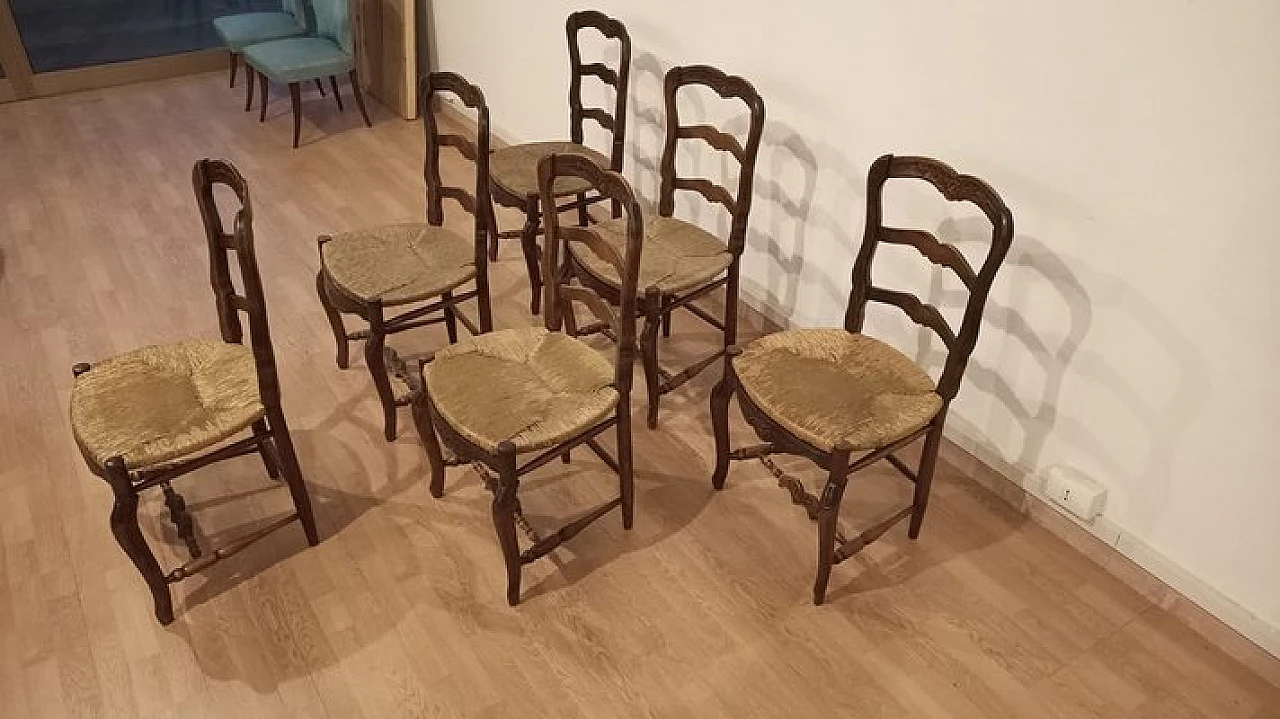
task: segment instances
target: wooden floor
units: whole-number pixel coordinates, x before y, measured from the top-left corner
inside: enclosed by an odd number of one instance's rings
[[[421,129],[380,112],[373,130],[316,96],[306,100],[302,148],[289,150],[290,114],[278,91],[265,127],[244,113],[221,75],[208,75],[0,107],[0,599],[0,715],[7,717],[487,716],[492,717],[1256,717],[1280,717],[1280,691],[1211,647],[1164,611],[946,465],[942,467],[921,541],[909,542],[902,526],[834,572],[829,606],[810,605],[816,530],[758,464],[737,464],[723,493],[713,494],[707,398],[711,373],[669,397],[659,432],[636,426],[637,518],[630,533],[613,514],[526,571],[524,604],[509,609],[485,492],[471,469],[452,469],[444,499],[427,494],[425,457],[408,422],[393,445],[380,437],[380,413],[362,363],[340,372],[313,286],[317,233],[422,216]],[[174,589],[179,618],[166,629],[152,619],[149,594],[108,531],[108,487],[83,469],[65,417],[71,366],[144,344],[216,332],[204,244],[188,178],[194,159],[228,157],[248,176],[285,403],[325,540],[311,549],[295,525]],[[251,456],[201,471],[179,485],[196,511],[200,534],[213,540],[287,510],[287,494]],[[534,524],[548,526],[611,494],[615,483],[601,463],[577,454],[573,465],[551,464],[526,483],[525,506]],[[498,327],[530,324],[522,261],[512,244],[493,271]],[[850,522],[873,520],[909,494],[883,470],[856,478],[846,498]],[[144,502],[144,528],[167,567],[183,558],[158,496]],[[696,354],[715,340],[706,330],[680,321],[664,349],[671,357]],[[425,330],[396,344],[420,350],[443,340]]]

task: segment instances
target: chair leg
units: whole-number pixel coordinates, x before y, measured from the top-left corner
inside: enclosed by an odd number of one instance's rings
[[[229,51],[230,75],[229,87],[234,88],[237,75],[239,55],[233,51]]]
[[[269,478],[274,479],[280,479],[280,464],[276,449],[273,443],[265,420],[259,419],[252,424],[252,432],[260,441],[259,452]]]
[[[113,490],[115,497],[114,505],[110,517],[110,526],[116,541],[133,563],[150,589],[153,599],[155,616],[161,624],[168,625],[174,618],[172,600],[167,580],[141,532],[137,517],[138,499],[122,459],[116,456],[106,462],[105,475]]]
[[[292,147],[296,149],[299,145],[300,131],[301,99],[300,101],[300,84],[296,82],[289,84],[291,102],[293,117],[293,142]]]
[[[632,529],[634,517],[634,482],[630,403],[629,398],[619,402],[618,422],[616,428],[617,458],[619,470],[619,482],[623,527],[628,530]]]
[[[315,78],[314,82],[321,97],[325,97],[326,93],[321,78]]]
[[[918,538],[928,502],[944,425],[944,413],[935,418],[933,426],[926,436],[918,469],[908,535],[913,540]]]
[[[450,344],[456,344],[458,340],[458,335],[456,309],[453,304],[446,304],[443,309],[444,321],[448,340]],[[449,302],[452,298],[452,292],[444,292],[442,295],[442,301]]]
[[[384,352],[385,342],[385,330],[383,324],[382,310],[380,304],[370,309],[370,318],[369,336],[365,343],[364,350],[366,365],[370,372],[383,409],[384,419],[384,436],[387,441],[394,441],[397,433],[396,422],[396,406],[394,394],[385,364]]]
[[[265,122],[265,118],[268,98],[268,77],[263,73],[258,71],[257,75],[259,80],[260,109],[259,122],[261,123]]]
[[[521,234],[521,244],[526,264],[532,292],[530,307],[532,315],[539,315],[541,307],[542,282],[540,266],[540,253],[536,239],[541,219],[538,200],[530,201],[529,207],[526,212],[526,221]]]
[[[641,335],[641,357],[646,380],[648,405],[647,412],[647,426],[651,429],[657,429],[661,392],[657,348],[657,338],[661,322],[662,297],[657,287],[651,287],[646,290],[645,313],[645,323]]]
[[[360,87],[356,70],[352,69],[349,74],[352,91],[365,124],[369,127],[372,127],[365,105]]]
[[[836,448],[832,454],[829,470],[829,476],[822,495],[818,519],[818,564],[813,593],[813,601],[815,605],[823,605],[832,568],[835,562],[836,534],[840,505],[847,481],[850,448],[845,445]]]
[[[444,492],[445,468],[442,451],[434,426],[435,419],[430,404],[430,400],[423,384],[424,390],[414,401],[412,405],[412,418],[422,443],[426,451],[430,470],[430,482],[429,487],[431,495],[436,498],[442,497]]]
[[[509,442],[503,442],[498,449],[498,484],[494,489],[494,497],[492,503],[492,518],[502,552],[507,574],[507,600],[509,605],[516,606],[520,600],[521,576],[521,561],[517,535],[516,519],[518,482],[515,446]]]
[[[316,288],[319,299],[328,320],[335,339],[337,349],[336,362],[340,369],[347,369],[349,365],[349,342],[341,315],[332,304],[329,295],[323,269],[316,275]]]
[[[717,490],[723,489],[730,463],[731,444],[728,413],[730,402],[736,390],[736,377],[728,363],[738,353],[734,351],[725,357],[726,365],[723,378],[712,390],[710,398],[710,408],[716,451],[716,464],[712,479],[713,487]]]
[[[330,75],[329,78],[335,101],[340,112],[344,112],[345,111],[336,76]]]
[[[246,85],[246,96],[244,112],[251,112],[254,96],[254,90],[256,83],[255,72],[252,66],[246,63],[245,67]]]
[[[286,422],[280,407],[268,408],[268,418],[273,440],[277,448],[285,481],[289,488],[295,508],[309,545],[316,546],[320,541],[310,499]]]

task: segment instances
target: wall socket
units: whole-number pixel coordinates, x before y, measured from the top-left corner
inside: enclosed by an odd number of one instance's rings
[[[1060,465],[1056,465],[1046,470],[1044,488],[1047,497],[1083,521],[1090,522],[1102,511],[1106,497],[1106,488],[1094,479],[1076,469]]]

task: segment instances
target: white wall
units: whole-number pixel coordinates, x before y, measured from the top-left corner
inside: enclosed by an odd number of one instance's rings
[[[744,276],[755,296],[799,325],[834,324],[841,318],[862,221],[866,167],[881,152],[932,155],[987,180],[1006,198],[1019,228],[1010,257],[996,283],[983,332],[949,427],[957,439],[1027,475],[1062,462],[1092,473],[1111,490],[1103,524],[1120,532],[1119,546],[1166,559],[1237,604],[1235,621],[1276,650],[1280,615],[1280,405],[1280,304],[1272,296],[1280,249],[1274,208],[1280,189],[1280,4],[1270,0],[947,1],[597,0],[596,7],[626,22],[635,43],[628,176],[651,198],[661,135],[661,74],[673,64],[709,63],[752,80],[769,108]],[[496,127],[514,141],[567,136],[567,65],[563,21],[579,3],[433,0],[436,67],[460,72],[484,87]],[[890,217],[920,220],[971,253],[985,225],[970,213],[950,218],[927,209],[920,193],[890,194]],[[942,307],[957,308],[956,294],[936,276],[912,274],[903,254],[877,269],[879,280],[911,281]],[[872,324],[920,358],[916,335],[887,315]],[[699,155],[693,164],[716,177],[724,164],[714,155]],[[690,111],[716,119],[713,101],[699,96]],[[686,209],[684,215],[723,229],[723,218]]]

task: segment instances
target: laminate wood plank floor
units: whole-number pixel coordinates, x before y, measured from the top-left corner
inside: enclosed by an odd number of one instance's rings
[[[524,603],[507,607],[500,555],[488,516],[489,498],[471,468],[451,469],[444,499],[428,496],[426,460],[406,413],[396,442],[382,440],[379,407],[362,361],[341,372],[314,289],[317,234],[423,216],[422,130],[380,111],[373,130],[318,96],[307,97],[302,148],[291,151],[288,101],[277,89],[265,126],[240,110],[241,95],[215,74],[0,106],[0,558],[0,715],[11,717],[110,716],[132,717],[638,717],[1280,717],[1280,690],[1206,643],[1164,610],[944,463],[920,542],[908,541],[903,525],[834,572],[829,605],[810,605],[816,530],[760,465],[737,463],[725,491],[714,494],[707,399],[714,371],[667,397],[658,432],[636,422],[637,514],[634,531],[624,532],[616,512],[526,570]],[[308,549],[296,524],[174,589],[178,619],[166,629],[153,620],[148,590],[108,532],[109,488],[83,468],[65,419],[72,365],[150,343],[217,334],[204,243],[189,181],[192,162],[206,156],[231,159],[248,177],[285,406],[318,514],[323,543]],[[288,510],[287,490],[266,478],[256,457],[201,470],[181,481],[203,539],[216,541]],[[606,467],[579,451],[571,465],[551,464],[528,479],[523,498],[534,525],[552,526],[616,491]],[[498,327],[531,325],[522,260],[513,242],[492,271]],[[848,522],[870,522],[910,496],[890,470],[860,474],[847,494]],[[143,501],[144,530],[168,568],[185,558],[157,493]],[[715,334],[681,318],[663,349],[673,366],[712,347]],[[393,337],[395,346],[418,351],[444,341],[433,329]],[[464,185],[470,168],[458,161],[447,172]],[[643,382],[637,382],[636,416],[643,418]],[[744,336],[763,331],[751,315]]]

